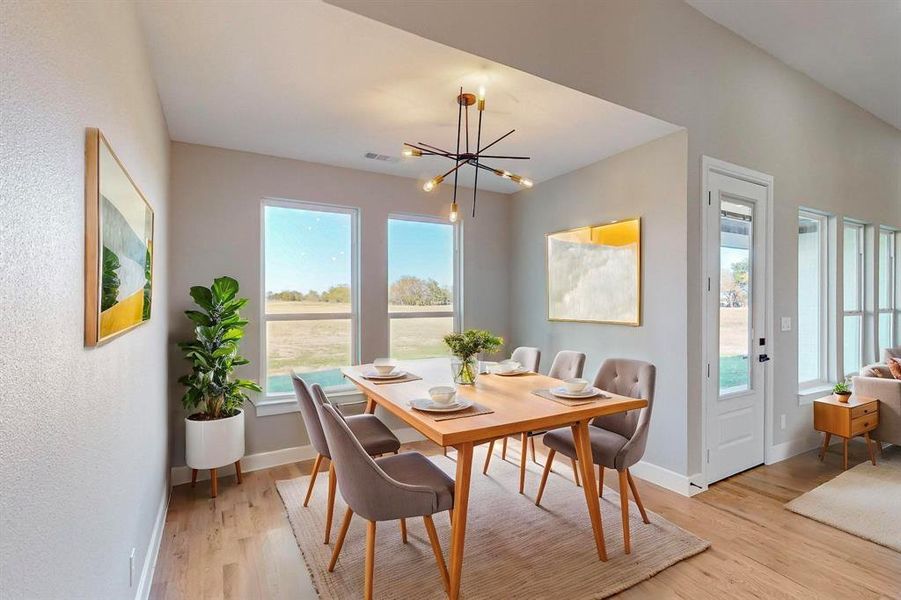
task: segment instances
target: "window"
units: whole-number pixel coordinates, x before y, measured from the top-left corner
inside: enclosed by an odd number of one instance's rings
[[[459,328],[458,271],[458,230],[456,225],[425,217],[391,216],[388,220],[388,310],[390,333],[390,355],[398,360],[448,355],[448,350],[443,341],[444,335]]]
[[[857,374],[862,366],[863,354],[864,264],[864,228],[861,224],[845,221],[843,239],[843,300],[843,370],[845,375]]]
[[[798,233],[798,315],[797,324],[798,346],[798,380],[800,389],[815,387],[826,383],[828,378],[828,225],[826,216],[802,210],[799,212]]]
[[[267,397],[292,395],[291,370],[304,374],[306,380],[332,390],[347,386],[339,368],[358,362],[358,339],[357,262],[356,255],[358,223],[357,211],[352,209],[294,202],[267,200],[263,206],[264,270],[264,327],[262,337],[266,373],[264,390]]]
[[[880,352],[880,357],[885,349],[894,346],[895,319],[898,307],[895,296],[896,256],[895,233],[890,230],[882,229],[879,234],[878,281],[878,291],[879,295],[878,308],[878,340]]]

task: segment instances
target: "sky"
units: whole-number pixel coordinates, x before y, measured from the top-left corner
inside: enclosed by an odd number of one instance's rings
[[[267,205],[265,212],[265,228],[266,292],[293,290],[305,292],[310,290],[323,291],[334,285],[351,283],[351,218],[350,214],[315,211]],[[405,275],[433,278],[443,285],[453,285],[453,227],[449,224],[417,222],[390,218],[388,225],[389,247],[389,282]]]

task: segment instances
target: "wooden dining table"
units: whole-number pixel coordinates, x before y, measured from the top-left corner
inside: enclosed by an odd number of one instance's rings
[[[481,374],[474,385],[456,385],[458,396],[490,409],[491,413],[439,421],[431,414],[411,408],[410,401],[428,397],[428,388],[438,385],[454,385],[448,357],[397,362],[399,368],[422,379],[397,383],[374,382],[362,376],[372,365],[361,365],[343,368],[342,373],[358,387],[367,399],[366,411],[372,413],[378,405],[441,447],[453,447],[457,450],[453,517],[451,533],[449,599],[456,600],[459,596],[463,565],[469,493],[471,483],[473,451],[475,445],[510,435],[568,426],[572,428],[590,523],[599,560],[607,561],[596,479],[593,466],[588,426],[593,418],[647,407],[647,401],[606,392],[609,397],[576,406],[565,405],[533,394],[533,390],[554,388],[561,384],[560,380],[537,374],[506,376],[491,374]]]

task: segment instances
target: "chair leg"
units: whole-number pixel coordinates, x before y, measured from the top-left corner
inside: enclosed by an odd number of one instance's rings
[[[304,507],[307,507],[311,496],[318,473],[323,457],[322,455],[317,453],[312,469],[311,476],[306,495],[303,504]]]
[[[211,485],[211,497],[216,499],[218,492],[217,469],[210,469]]]
[[[328,571],[333,572],[344,543],[345,539],[353,514],[352,508],[348,507],[346,511],[345,516],[340,529],[333,552],[332,557],[328,566]]]
[[[507,447],[507,443],[508,441],[507,436],[504,436],[502,444],[502,452],[501,456],[502,460],[506,460]]]
[[[598,465],[598,490],[599,490],[598,494],[599,498],[604,496],[603,495],[604,481],[605,469],[603,465]]]
[[[243,482],[243,475],[241,469],[240,460],[239,460],[234,463],[236,474],[237,485],[238,484],[242,484]]]
[[[551,448],[546,458],[546,462],[535,501],[536,506],[540,506],[541,499],[545,488],[548,476],[551,470],[552,464],[556,453],[555,449]]]
[[[529,439],[530,447],[531,458],[533,463],[537,464],[536,455],[535,441],[534,437],[530,437]]]
[[[519,494],[524,494],[524,488],[526,469],[527,456],[528,434],[524,432],[521,435],[521,446],[520,469]]]
[[[629,519],[629,509],[627,473],[625,470],[618,471],[619,477],[619,490],[621,509],[621,513],[625,553],[628,554],[631,552]]]
[[[195,487],[198,473],[198,469],[192,469],[192,473],[191,486],[192,488]]]
[[[423,519],[428,535],[442,579],[445,591],[449,589],[449,576],[447,568],[440,545],[439,540],[431,515],[424,515]]]
[[[627,468],[626,470],[628,482],[632,493],[633,498],[639,509],[642,519],[645,524],[649,524],[650,522],[648,518],[639,495],[637,487],[631,475],[631,473]]]
[[[450,523],[451,527],[453,524],[453,519],[454,513],[453,509],[449,509],[448,511]]]
[[[376,521],[369,521],[367,525],[367,529],[364,578],[364,596],[365,600],[372,600],[373,594],[374,558],[375,547]]]
[[[327,509],[325,531],[324,543],[327,544],[329,543],[333,517],[336,487],[337,482],[336,479],[334,467],[334,463],[330,460],[329,469],[328,492]]]
[[[495,442],[495,440],[491,440],[489,444],[488,450],[484,464],[483,470],[483,474],[487,474],[487,470],[488,470]]]
[[[400,518],[400,526],[402,542],[404,544],[408,544],[407,535],[407,531],[406,522],[405,518]]]
[[[442,447],[443,456],[447,457],[447,449],[446,447]]]
[[[574,458],[570,458],[572,468],[574,476],[574,481],[577,486],[581,487],[580,479],[578,469],[576,464],[576,460]]]

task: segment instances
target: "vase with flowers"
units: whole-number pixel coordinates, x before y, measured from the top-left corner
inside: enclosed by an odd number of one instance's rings
[[[452,355],[451,364],[452,373],[455,383],[463,385],[474,385],[478,374],[478,355],[483,352],[493,352],[499,349],[503,344],[503,338],[497,336],[486,330],[472,329],[459,333],[451,333],[444,336],[444,341],[451,351]]]

